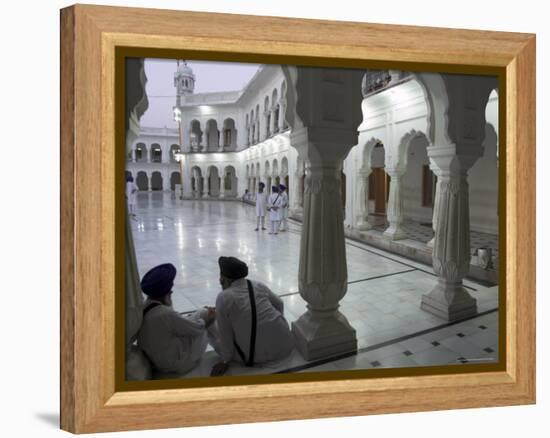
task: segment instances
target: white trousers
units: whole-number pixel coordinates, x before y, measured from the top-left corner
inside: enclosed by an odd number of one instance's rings
[[[270,222],[271,224],[271,228],[270,233],[275,234],[277,234],[278,233],[280,221],[275,221],[271,220]]]
[[[257,227],[255,228],[260,228],[260,222],[263,229],[265,226],[265,216],[257,216]]]

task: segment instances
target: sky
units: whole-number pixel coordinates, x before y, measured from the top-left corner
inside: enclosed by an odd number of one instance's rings
[[[176,89],[173,82],[174,74],[177,68],[177,60],[157,59],[146,59],[144,64],[147,78],[146,90],[149,102],[149,107],[139,122],[142,127],[163,127],[176,128],[177,126],[173,119],[173,107],[176,102]],[[188,66],[192,68],[196,79],[194,93],[242,90],[259,68],[259,64],[198,61],[187,60]]]

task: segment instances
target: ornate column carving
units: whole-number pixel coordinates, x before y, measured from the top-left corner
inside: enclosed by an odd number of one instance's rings
[[[341,171],[342,161],[350,148],[330,144],[308,143],[301,152],[306,158],[304,202],[299,267],[299,286],[300,294],[307,303],[307,311],[296,321],[292,323],[292,330],[295,336],[298,348],[304,357],[309,360],[355,350],[357,344],[355,331],[346,318],[338,309],[340,300],[344,297],[347,290],[347,271],[341,191]]]
[[[288,105],[284,117],[291,127],[290,144],[297,149],[300,158],[305,164],[306,179],[303,204],[303,215],[298,276],[300,295],[307,303],[307,311],[297,320],[291,324],[297,347],[306,360],[311,360],[357,350],[356,331],[339,310],[339,301],[344,297],[347,290],[347,271],[342,204],[341,173],[343,161],[358,138],[357,128],[361,120],[361,85],[362,72],[357,70],[282,66],[288,88],[284,97]]]
[[[435,224],[435,233],[433,251],[433,267],[435,272],[439,277],[433,289],[422,297],[421,308],[427,311],[450,321],[468,317],[477,314],[477,305],[476,301],[463,286],[462,280],[468,274],[470,262],[470,231],[469,208],[469,189],[467,179],[467,172],[483,152],[482,148],[463,150],[457,151],[456,147],[439,148],[435,147],[428,147],[428,154],[438,167],[438,185],[434,216]]]
[[[371,172],[371,168],[366,168],[362,167],[357,174],[356,196],[356,200],[355,204],[356,206],[357,230],[364,231],[371,229],[372,227],[368,220],[369,209],[368,206],[368,180]]]
[[[402,186],[402,177],[405,172],[404,168],[397,167],[393,168],[387,168],[386,170],[391,179],[390,186],[390,190],[388,203],[387,218],[389,222],[389,226],[384,232],[384,236],[392,240],[396,240],[406,238],[406,233],[402,228],[403,218],[404,220],[403,211]]]

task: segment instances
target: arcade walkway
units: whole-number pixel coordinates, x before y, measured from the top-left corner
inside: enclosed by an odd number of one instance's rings
[[[357,332],[358,353],[307,363],[296,351],[289,359],[275,367],[259,369],[232,367],[229,374],[321,371],[493,362],[498,361],[498,287],[486,287],[465,279],[464,283],[478,303],[478,316],[462,322],[448,323],[420,309],[421,296],[431,288],[436,278],[430,267],[355,241],[347,240],[348,290],[340,309]],[[300,240],[300,225],[292,221],[289,232],[274,235],[255,231],[255,212],[252,206],[230,201],[181,201],[168,192],[139,193],[137,215],[132,224],[140,276],[156,264],[171,262],[179,269],[174,288],[173,301],[175,310],[184,313],[205,305],[214,305],[219,286],[217,258],[221,255],[233,255],[245,261],[249,266],[250,278],[264,282],[285,301],[285,317],[291,323],[306,311],[305,304],[298,292],[298,263]],[[211,349],[205,356],[200,366],[186,376],[206,376],[218,358]]]

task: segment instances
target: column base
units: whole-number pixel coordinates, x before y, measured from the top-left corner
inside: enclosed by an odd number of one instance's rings
[[[344,315],[338,311],[327,317],[323,316],[316,316],[309,310],[297,320],[292,323],[292,330],[297,348],[306,361],[310,361],[329,357],[345,353],[352,352],[357,350],[357,344],[356,331],[349,323]]]
[[[427,246],[428,247],[433,249],[435,241],[435,237],[433,238],[426,244]]]
[[[471,296],[463,286],[462,282],[456,283],[448,283],[439,278],[438,282],[430,292],[422,296],[421,309],[448,321],[454,321],[477,315],[477,300]]]
[[[362,217],[360,218],[359,218],[357,222],[356,229],[360,231],[367,231],[371,229],[372,229],[372,225],[367,220]]]
[[[389,227],[384,231],[383,236],[391,240],[399,240],[407,238],[407,234],[406,233],[400,226],[394,227],[390,225],[390,227]]]

